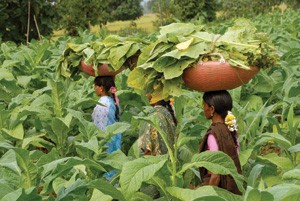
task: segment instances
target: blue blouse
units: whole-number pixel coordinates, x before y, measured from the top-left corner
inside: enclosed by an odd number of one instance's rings
[[[116,109],[115,103],[112,97],[108,96],[101,96],[98,102],[101,103],[96,105],[93,111],[92,116],[93,121],[96,126],[103,131],[105,131],[107,126],[117,122],[116,115],[115,117]],[[119,149],[121,149],[121,134],[117,134],[112,137],[111,141],[106,144],[108,148],[106,152],[111,153]]]

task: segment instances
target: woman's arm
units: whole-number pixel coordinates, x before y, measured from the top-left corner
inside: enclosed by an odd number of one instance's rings
[[[220,182],[220,175],[218,174],[211,174],[210,180],[209,181],[209,185],[218,186]]]

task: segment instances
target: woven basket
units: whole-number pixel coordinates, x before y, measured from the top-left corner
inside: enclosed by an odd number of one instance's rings
[[[107,76],[114,76],[116,75],[125,69],[125,67],[121,67],[119,70],[115,71],[109,71],[108,65],[106,64],[102,64],[104,65],[98,66],[98,75]],[[80,63],[79,69],[83,72],[91,76],[96,76],[92,65],[89,65],[85,64],[83,60]]]
[[[209,61],[207,62],[203,62],[195,65],[186,69],[183,74],[184,85],[191,89],[204,92],[209,91],[224,90],[228,90],[233,89],[247,83],[261,70],[257,67],[250,67],[251,70],[247,70],[237,67],[232,67],[229,63],[225,62],[213,61]]]

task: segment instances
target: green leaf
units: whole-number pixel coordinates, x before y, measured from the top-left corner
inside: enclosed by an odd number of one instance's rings
[[[291,179],[300,180],[300,169],[293,169],[291,170],[290,170],[284,173],[282,177],[284,179],[289,180]]]
[[[21,175],[21,170],[19,166],[18,165],[17,161],[16,152],[12,149],[8,150],[0,159],[0,165],[7,168],[11,170],[19,175]]]
[[[151,86],[154,82],[155,77],[157,76],[157,72],[149,70],[145,70],[140,68],[135,68],[128,76],[127,82],[128,86],[133,87],[137,89],[146,90],[146,93],[148,90],[146,89],[151,88]],[[142,85],[141,83],[146,83]]]
[[[10,73],[12,72],[2,66],[2,68],[0,68],[0,80],[3,79],[10,80],[14,80],[14,77],[12,73]],[[7,61],[6,59],[5,61]]]
[[[2,68],[4,68],[8,69],[20,63],[20,61],[14,60],[4,60],[3,65],[2,63]]]
[[[113,199],[111,196],[107,195],[96,189],[93,189],[92,196],[89,201],[100,201],[98,200],[105,201],[112,201]]]
[[[279,156],[275,153],[272,153],[268,154],[264,156],[258,156],[258,158],[260,158],[264,160],[266,160],[272,163],[283,170],[284,171],[285,171],[289,170],[293,168],[293,165],[290,159],[285,157],[281,157]]]
[[[3,179],[1,179],[0,182],[0,199],[2,199],[2,197],[3,197],[7,194],[13,191],[14,191],[14,189],[10,187],[8,182],[7,181],[3,181]]]
[[[269,192],[274,196],[274,200],[277,201],[289,201],[293,200],[294,201],[299,200],[300,196],[300,186],[295,184],[287,184],[283,183],[279,185],[276,185],[268,189],[268,193]],[[292,198],[294,199],[289,199]],[[294,196],[296,197],[293,197]]]
[[[87,185],[84,180],[78,179],[76,181],[69,186],[65,188],[64,187],[58,192],[56,200],[58,201],[67,200],[77,200],[88,201],[87,197],[85,194],[85,193],[87,189]]]
[[[168,25],[160,27],[160,37],[167,35],[174,34],[172,35],[183,36],[190,35],[192,33],[197,30],[200,30],[204,27],[200,26],[197,26],[191,23],[173,23]]]
[[[41,196],[37,194],[37,189],[34,187],[33,187],[26,189],[27,190],[20,188],[18,189],[5,195],[1,200],[2,201],[24,201],[28,200],[33,201],[41,201],[42,199],[42,197]]]
[[[257,140],[254,146],[254,147],[265,144],[266,143],[270,141],[273,141],[277,143],[286,149],[287,149],[292,146],[291,142],[281,135],[276,133],[265,133],[259,136],[259,140]]]
[[[103,161],[100,162],[107,165],[109,165],[115,169],[121,170],[124,164],[129,161],[129,160],[125,154],[120,150],[116,150],[118,151],[115,151],[107,156]]]
[[[123,167],[122,171],[120,175],[120,183],[122,191],[126,196],[127,197],[129,197],[141,187],[142,182],[146,181],[152,178],[155,174],[155,173],[161,169],[167,160],[166,158],[160,157],[154,156],[156,157],[139,158],[135,160],[125,163]]]
[[[71,169],[72,169],[79,165],[83,165],[87,167],[91,167],[96,169],[97,171],[101,172],[105,172],[106,170],[99,164],[94,161],[87,159],[81,159],[77,157],[73,157],[71,158],[62,158],[51,162],[47,164],[43,165],[43,170],[41,174],[41,178],[45,181],[44,187],[42,191],[42,193],[47,193],[51,192],[51,183],[57,178],[64,175],[65,174],[69,173]]]
[[[127,58],[126,57],[127,52],[129,51],[133,43],[134,42],[129,42],[127,43],[121,44],[121,45],[110,48],[110,53],[108,59],[115,70],[117,70],[123,65]]]
[[[33,162],[30,157],[30,152],[27,150],[26,150],[19,148],[15,148],[16,156],[16,158],[18,165],[20,168],[22,172],[22,187],[26,189],[27,188],[29,188],[35,185],[36,183],[35,184],[38,174],[38,169],[36,165]]]
[[[130,199],[132,201],[142,201],[140,200],[145,201],[153,201],[153,198],[148,195],[141,192],[135,192]],[[160,199],[159,197],[158,200]]]
[[[69,50],[67,49],[70,49],[75,52],[82,52],[84,49],[88,47],[88,44],[87,43],[83,44],[80,44],[68,43],[66,48],[65,53]]]
[[[193,61],[192,59],[188,59],[176,60],[174,58],[170,57],[161,57],[153,63],[153,68],[159,72],[163,72],[164,76],[164,79],[168,80],[171,79],[181,76],[183,72]]]
[[[78,146],[83,147],[94,152],[94,153],[98,155],[99,154],[98,145],[98,140],[96,136],[92,136],[88,142],[83,142],[85,141],[79,142],[75,142],[75,145]]]
[[[24,149],[26,149],[30,146],[28,145],[32,145],[38,147],[46,147],[43,145],[55,146],[52,143],[42,138],[46,135],[43,133],[41,134],[29,137],[24,138],[22,144],[22,148]]]
[[[233,177],[240,191],[244,192],[243,183],[243,179],[242,175],[238,174],[236,168],[232,159],[226,154],[224,152],[218,151],[214,152],[206,151],[199,154],[195,154],[192,158],[191,162],[189,163],[184,164],[182,168],[177,174],[180,175],[182,174],[189,169],[197,167],[203,167],[210,171],[216,173],[214,174],[230,175]]]
[[[26,88],[32,79],[34,77],[30,76],[17,76],[17,83],[24,88]]]
[[[240,163],[242,167],[247,164],[248,161],[251,155],[252,155],[253,149],[249,149],[241,151],[240,150],[239,157]]]
[[[24,129],[22,123],[20,123],[12,129],[10,130],[4,128],[2,129],[4,133],[5,132],[8,135],[16,139],[22,140],[24,136]]]
[[[297,144],[289,148],[288,151],[292,152],[290,153],[300,152],[300,143]]]
[[[102,42],[106,47],[110,47],[116,45],[121,42],[125,40],[124,38],[117,35],[110,35],[106,37]]]
[[[256,187],[260,184],[259,183],[262,171],[265,166],[260,164],[255,165],[251,170],[248,178],[248,186],[255,188]]]
[[[246,190],[244,201],[274,201],[274,199],[273,195],[268,192],[264,191],[260,191],[257,189],[252,188],[248,186]]]
[[[102,192],[103,194],[108,195],[115,199],[122,201],[124,201],[126,200],[121,192],[111,184],[106,181],[107,180],[102,179],[99,179],[92,181],[88,183],[89,188],[93,188],[98,190]]]
[[[242,197],[220,188],[211,186],[204,186],[198,188],[194,190],[190,189],[185,189],[177,187],[167,187],[167,191],[174,197],[180,200],[197,200],[201,201],[208,200],[214,201],[212,200],[221,201],[242,201]]]
[[[170,57],[174,58],[178,60],[185,58],[189,58],[194,60],[192,60],[194,63],[196,58],[197,60],[199,57],[199,55],[203,55],[209,53],[210,50],[205,42],[201,42],[193,44],[190,46],[185,50],[184,51],[176,49],[172,51],[166,53],[161,56],[161,58],[166,57]]]
[[[130,125],[130,124],[122,122],[117,122],[113,124],[112,124],[108,126],[107,125],[106,132],[114,134],[124,133],[125,131],[129,129]]]

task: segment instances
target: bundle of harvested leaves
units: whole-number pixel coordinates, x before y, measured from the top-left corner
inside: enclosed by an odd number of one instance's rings
[[[95,72],[97,72],[97,67],[102,64],[108,64],[109,70],[116,71],[123,66],[130,68],[132,68],[132,64],[129,58],[138,55],[147,43],[139,38],[129,37],[122,37],[115,35],[109,35],[101,41],[97,41],[83,44],[78,44],[68,43],[61,57],[58,62],[57,71],[62,75],[66,77],[72,77],[79,72],[79,66],[82,59],[87,64],[93,65]]]
[[[200,61],[214,60],[218,60],[220,55],[230,64],[235,67],[249,69],[249,66],[256,66],[260,68],[268,68],[274,66],[278,60],[279,56],[274,46],[265,33],[258,33],[255,27],[249,20],[243,19],[238,19],[233,26],[228,28],[226,32],[222,35],[205,32],[202,26],[197,26],[193,24],[176,23],[162,27],[156,41],[147,46],[143,51],[139,57],[138,64],[136,68],[129,74],[128,83],[132,87],[143,90],[152,95],[152,103],[175,96],[179,96],[182,92],[182,84],[183,86],[182,75],[184,70],[189,67]]]

